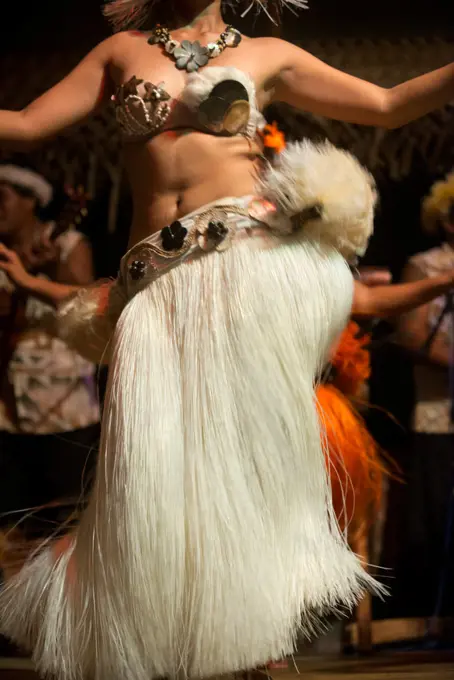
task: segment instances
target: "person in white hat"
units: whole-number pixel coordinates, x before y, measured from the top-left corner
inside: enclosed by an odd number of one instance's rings
[[[79,231],[61,224],[45,220],[43,214],[52,202],[53,188],[45,178],[33,171],[14,165],[0,165],[0,527],[16,525],[21,516],[21,511],[75,496],[79,498],[89,449],[98,439],[99,408],[94,365],[81,357],[52,332],[52,323],[58,305],[81,286],[89,284],[94,280],[91,246]]]
[[[39,296],[52,304],[56,305],[74,291],[77,285],[83,285],[92,280],[91,250],[88,244],[73,230],[66,232],[64,238],[52,238],[56,224],[43,218],[53,198],[53,189],[51,184],[41,175],[29,169],[15,165],[0,165],[0,269],[6,273],[11,282],[25,291]],[[59,250],[66,250],[69,245],[73,251],[71,257],[72,281],[64,276],[51,277],[57,280],[45,283],[42,277],[32,275],[49,266],[59,258]],[[74,266],[78,268],[78,272],[73,272]],[[64,283],[58,280],[63,279]]]

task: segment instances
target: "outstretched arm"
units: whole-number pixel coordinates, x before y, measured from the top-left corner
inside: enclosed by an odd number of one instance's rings
[[[437,297],[446,293],[454,287],[454,272],[435,277],[409,281],[405,283],[399,284],[369,287],[355,280],[352,312],[352,316],[359,318],[388,318],[402,314],[424,305]]]
[[[27,144],[48,139],[84,119],[102,105],[109,94],[109,82],[108,69],[118,42],[122,39],[120,34],[108,39],[96,46],[78,65],[68,76],[21,111],[0,111],[0,143],[14,146]]]
[[[272,96],[272,101],[282,101],[301,109],[331,118],[353,123],[391,128],[397,128],[431,112],[447,104],[454,99],[454,63],[389,89],[383,88],[340,71],[328,65],[301,49],[289,43],[275,40],[280,43],[274,47],[278,72]]]

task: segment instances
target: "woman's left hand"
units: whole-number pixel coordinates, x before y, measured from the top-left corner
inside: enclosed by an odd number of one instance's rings
[[[28,288],[34,277],[27,271],[18,254],[14,251],[8,248],[3,244],[0,243],[0,270],[4,271],[12,282],[19,288]]]

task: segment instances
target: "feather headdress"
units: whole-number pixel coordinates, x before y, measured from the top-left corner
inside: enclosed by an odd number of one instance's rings
[[[428,233],[436,232],[438,226],[441,220],[450,217],[454,206],[454,170],[442,180],[432,185],[429,195],[423,200],[422,207],[421,217],[424,230]]]
[[[126,28],[137,28],[141,26],[146,19],[152,6],[158,0],[107,0],[104,9],[104,13],[108,18],[116,31]],[[297,9],[306,9],[308,6],[308,0],[252,0],[242,16],[246,14],[256,5],[258,10],[262,10],[270,17],[268,9],[271,5],[277,5],[281,8],[285,7]],[[232,5],[238,0],[231,0]]]

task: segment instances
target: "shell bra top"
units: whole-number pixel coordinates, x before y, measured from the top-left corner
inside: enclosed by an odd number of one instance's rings
[[[115,108],[116,118],[125,141],[146,141],[164,131],[180,129],[192,129],[220,136],[228,136],[243,135],[252,139],[266,122],[257,107],[255,85],[249,76],[239,69],[228,67],[207,67],[203,71],[190,74],[181,96],[177,99],[172,99],[165,89],[164,82],[157,85],[133,77],[121,86],[112,98]]]

